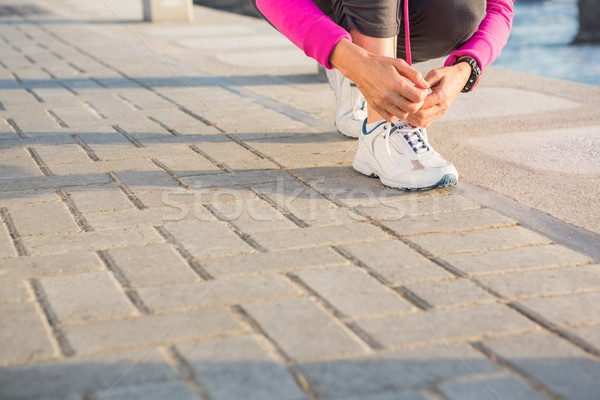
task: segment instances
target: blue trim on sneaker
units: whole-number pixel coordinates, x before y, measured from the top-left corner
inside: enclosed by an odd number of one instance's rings
[[[382,121],[378,124],[370,131],[368,133],[366,130],[367,120],[365,117],[362,128],[362,133],[363,135],[367,135],[371,133],[383,124],[387,123],[386,122],[385,120]]]

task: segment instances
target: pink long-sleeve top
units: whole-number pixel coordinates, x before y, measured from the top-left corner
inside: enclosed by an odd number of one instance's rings
[[[352,40],[349,33],[330,19],[310,0],[256,0],[257,6],[262,13],[276,28],[309,56],[327,68],[333,68],[329,63],[329,57],[336,44],[343,38]],[[511,29],[514,11],[513,6],[514,0],[487,0],[486,15],[480,24],[477,32],[463,45],[458,49],[450,54],[444,65],[451,65],[459,56],[468,55],[474,57],[483,69],[496,59],[507,42]]]

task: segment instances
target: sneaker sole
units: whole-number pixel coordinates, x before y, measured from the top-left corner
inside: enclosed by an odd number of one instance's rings
[[[394,189],[401,190],[420,191],[424,191],[434,189],[438,189],[445,188],[457,185],[458,179],[456,175],[452,174],[445,174],[439,181],[434,184],[430,186],[420,187],[399,186],[387,183],[383,180],[374,172],[369,172],[374,170],[365,165],[361,165],[353,162],[353,168],[358,172],[370,178],[379,178],[382,184],[387,187]]]

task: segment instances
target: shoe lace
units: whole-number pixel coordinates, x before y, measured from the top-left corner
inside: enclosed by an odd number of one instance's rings
[[[421,154],[429,152],[431,150],[423,138],[423,132],[422,128],[413,126],[406,121],[398,121],[395,123],[391,123],[392,127],[389,133],[385,137],[387,151],[391,158],[392,155],[389,142],[391,136],[395,134],[401,134],[403,138],[410,146],[415,154]]]

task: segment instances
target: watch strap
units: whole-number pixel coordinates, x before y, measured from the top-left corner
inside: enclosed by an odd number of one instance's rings
[[[472,91],[475,86],[476,86],[481,75],[481,69],[477,61],[472,57],[465,57],[456,61],[453,65],[455,65],[462,62],[467,63],[471,66],[471,74],[464,87],[460,92],[466,93]]]

